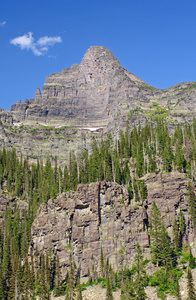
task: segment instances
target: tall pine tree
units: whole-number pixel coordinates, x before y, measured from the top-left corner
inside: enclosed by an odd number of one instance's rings
[[[109,300],[113,300],[114,298],[113,297],[112,288],[109,276],[107,277],[106,292],[106,298],[104,299]]]
[[[143,300],[147,299],[147,296],[145,292],[144,287],[146,285],[147,281],[146,282],[147,278],[146,273],[144,266],[144,262],[142,252],[140,247],[138,243],[137,244],[135,248],[136,253],[134,257],[134,261],[135,263],[133,267],[135,270],[136,271],[134,283],[135,299],[139,300]]]
[[[196,294],[194,285],[193,280],[191,269],[188,266],[187,275],[187,285],[188,295],[187,300],[195,300],[196,298]]]
[[[149,235],[150,233],[150,246],[153,264],[154,263],[158,265],[170,266],[172,262],[172,251],[168,234],[164,226],[160,212],[155,202],[153,202],[151,211],[149,216],[150,222]]]

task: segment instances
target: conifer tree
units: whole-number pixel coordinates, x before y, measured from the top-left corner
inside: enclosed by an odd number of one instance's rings
[[[90,176],[92,181],[97,181],[98,171],[100,163],[100,155],[99,150],[96,139],[93,137],[91,141],[91,145],[92,153],[90,157]]]
[[[26,255],[26,256],[24,260],[24,265],[23,269],[24,267],[23,276],[23,293],[25,298],[28,299],[29,295],[30,295],[31,279],[30,267],[29,266],[27,254]],[[15,283],[15,280],[14,281]]]
[[[144,180],[139,180],[139,190],[142,200],[145,200],[146,199],[148,194],[147,187]]]
[[[119,159],[117,156],[113,161],[113,171],[114,175],[113,176],[113,180],[118,183],[121,184],[122,180],[122,175],[120,165]]]
[[[22,223],[21,243],[21,255],[24,259],[25,257],[25,256],[28,250],[27,233],[26,228],[26,221],[25,219]]]
[[[135,202],[139,202],[140,201],[138,187],[137,181],[136,180],[134,176],[133,181],[133,186],[135,198]]]
[[[161,238],[160,251],[159,259],[160,265],[163,265],[168,268],[168,267],[172,267],[171,266],[174,262],[173,254],[169,237],[167,232],[163,223],[162,223],[160,235]]]
[[[158,265],[159,261],[159,253],[161,241],[160,238],[161,238],[160,235],[162,223],[161,215],[159,210],[155,202],[153,202],[151,211],[149,216],[150,218],[150,226],[149,230],[150,236],[150,246],[152,257],[152,261]]]
[[[141,142],[139,142],[138,145],[138,149],[136,157],[136,175],[137,173],[138,177],[141,177],[143,175],[144,169],[144,163],[143,150],[143,146]]]
[[[5,290],[3,276],[2,265],[0,260],[0,299],[5,300],[6,299],[5,296]]]
[[[171,146],[171,142],[169,137],[167,137],[166,140],[166,144],[164,150],[163,150],[161,155],[163,159],[163,169],[167,172],[171,172],[172,170],[173,155],[173,151]]]
[[[187,275],[187,283],[188,295],[187,300],[195,300],[196,298],[196,294],[194,285],[192,275],[191,269],[188,266]]]
[[[31,263],[30,278],[31,283],[30,286],[31,284],[31,288],[34,292],[35,284],[35,275],[34,262],[34,258],[32,252],[31,255]]]
[[[180,208],[178,216],[179,230],[182,237],[184,235],[185,227],[185,223],[183,213],[181,207]]]
[[[101,277],[105,277],[104,271],[105,269],[105,261],[103,251],[102,245],[101,247],[100,262],[100,267]]]
[[[122,183],[125,184],[129,184],[130,180],[130,171],[128,166],[128,162],[126,161],[125,161],[123,170],[122,171]]]
[[[178,226],[176,218],[174,218],[173,227],[173,239],[174,249],[177,254],[180,250],[180,242],[179,233]]]
[[[156,266],[161,265],[170,266],[172,261],[172,252],[168,235],[163,223],[160,212],[155,202],[153,202],[152,207],[150,214],[150,226],[149,230],[150,238],[150,246],[152,257],[153,264],[154,263],[158,265]]]
[[[80,171],[80,177],[81,183],[85,184],[89,182],[89,169],[88,152],[85,150],[83,150],[81,154],[80,163],[80,167],[79,165]]]
[[[83,299],[82,295],[82,291],[80,283],[80,277],[78,277],[77,288],[78,289],[77,300],[82,300]]]
[[[74,190],[76,187],[78,183],[78,175],[77,162],[76,157],[73,151],[70,152],[69,161],[69,187]]]
[[[188,212],[190,216],[191,221],[194,227],[196,228],[196,209],[195,200],[195,196],[191,182],[189,182],[187,187],[188,191]]]
[[[135,296],[136,296],[134,291],[132,278],[130,278],[126,277],[125,282],[126,283],[122,283],[121,287],[121,291],[120,300],[132,300],[136,299]]]
[[[156,156],[155,146],[153,145],[151,145],[151,149],[148,152],[148,172],[156,172],[157,169]]]
[[[183,172],[186,166],[186,161],[184,157],[183,148],[182,150],[182,145],[178,142],[176,146],[176,148],[174,160],[176,166],[178,171],[181,172]]]
[[[46,279],[47,284],[48,288],[48,290],[50,289],[51,281],[50,267],[48,254],[46,254],[45,257],[45,265]]]
[[[22,161],[21,161],[18,166],[17,168],[16,175],[16,180],[15,191],[17,196],[22,196],[23,192],[24,176],[25,178],[24,173],[24,171],[22,165]]]
[[[12,272],[10,278],[9,286],[8,288],[7,295],[7,299],[12,300],[10,299],[15,299],[16,282],[16,280],[17,280],[14,273],[15,272]],[[24,295],[25,297],[27,293],[24,293]]]
[[[104,299],[109,300],[113,300],[114,298],[113,299],[112,286],[111,285],[109,276],[107,277],[106,292],[106,298]]]
[[[60,268],[60,264],[58,254],[56,260],[55,276],[55,295],[58,296],[61,294],[61,290],[62,276]]]
[[[65,191],[69,188],[69,177],[67,165],[65,165],[64,170],[63,179],[62,186],[62,190]]]
[[[5,281],[5,290],[8,289],[8,288],[10,284],[10,278],[12,273],[11,256],[11,252],[10,245],[11,241],[9,234],[5,237],[5,242],[3,250],[3,254],[2,269]]]
[[[176,281],[176,298],[177,300],[181,300],[182,298],[181,297],[179,283],[178,278]]]
[[[41,264],[40,277],[39,282],[40,280],[41,292],[41,299],[44,300],[48,300],[49,298],[49,286],[47,281],[47,277],[46,266],[45,257],[43,253],[41,255]]]
[[[140,247],[138,243],[137,244],[135,248],[136,253],[134,259],[135,264],[134,264],[133,268],[135,267],[136,272],[135,277],[134,283],[135,299],[142,300],[148,299],[147,298],[147,296],[145,292],[144,287],[146,284],[147,277],[146,274],[144,266],[144,262],[142,252]]]
[[[181,146],[183,143],[183,132],[179,124],[177,124],[177,127],[176,125],[175,130],[173,136],[173,144],[177,143],[175,142],[177,141]]]
[[[192,254],[191,248],[190,246],[189,253],[189,267],[192,269],[196,267],[195,259]]]
[[[12,274],[14,275],[12,279],[12,289],[15,289],[15,298],[18,293],[18,298],[23,293],[24,287],[24,283],[23,279],[24,275],[24,266],[21,265],[21,260],[19,256],[18,255],[14,255],[14,259],[12,261]],[[31,288],[30,286],[29,288]]]
[[[113,177],[112,176],[112,158],[110,150],[112,142],[112,138],[111,135],[109,135],[106,140],[104,144],[104,153],[103,157],[104,163],[103,161],[104,165],[104,179],[107,181],[111,181]],[[99,178],[100,180],[100,177]]]
[[[66,296],[66,300],[74,300],[75,294],[75,274],[73,264],[72,254],[70,250],[69,266],[69,272],[67,286]]]

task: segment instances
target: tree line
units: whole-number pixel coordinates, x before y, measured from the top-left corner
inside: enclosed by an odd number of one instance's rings
[[[28,203],[28,209],[21,214],[18,208],[13,210],[8,206],[0,228],[0,299],[28,299],[29,295],[33,300],[37,294],[43,299],[48,299],[52,289],[57,296],[64,292],[68,300],[75,299],[72,297],[81,297],[81,289],[75,271],[74,261],[70,256],[70,269],[65,278],[61,277],[58,255],[52,250],[47,254],[37,252],[31,257],[27,256],[30,240],[31,226],[39,206],[50,198],[54,199],[58,194],[71,189],[76,189],[78,183],[88,183],[103,180],[114,181],[120,184],[124,184],[128,186],[130,200],[134,197],[135,201],[144,200],[147,196],[147,189],[144,181],[141,177],[147,173],[164,171],[169,172],[175,170],[186,173],[190,179],[195,179],[196,143],[196,122],[194,118],[192,124],[186,123],[182,126],[176,125],[171,135],[167,125],[162,119],[154,123],[147,121],[144,127],[136,126],[131,130],[128,124],[125,131],[120,131],[117,139],[112,139],[111,135],[100,141],[92,137],[90,149],[82,149],[76,152],[70,151],[68,162],[63,168],[59,166],[57,157],[49,158],[44,161],[37,158],[37,163],[30,164],[28,158],[22,156],[18,157],[15,149],[8,150],[4,147],[0,152],[0,185],[1,189],[9,192],[14,198],[18,197]],[[164,279],[167,285],[177,294],[179,274],[176,270],[178,253],[182,250],[182,241],[185,230],[183,211],[180,209],[173,225],[173,244],[172,244],[165,228],[159,211],[154,202],[149,217],[149,224],[148,228],[152,261],[161,270],[152,278],[146,277],[144,270],[144,265],[140,247],[137,244],[135,261],[139,264],[131,270],[121,270],[116,273],[110,267],[105,264],[103,254],[100,253],[101,278],[105,278],[105,284],[107,288],[108,298],[112,296],[111,288],[121,287],[121,299],[146,299],[144,288],[149,282],[154,285]],[[195,229],[196,223],[195,195],[191,180],[188,185],[188,210],[191,224]],[[195,261],[190,251],[189,258],[190,270],[195,266]],[[91,269],[88,276],[93,281],[98,280]],[[187,271],[191,284],[191,271]]]
[[[186,123],[182,126],[176,125],[171,135],[169,129],[164,120],[159,119],[155,124],[147,120],[144,127],[136,126],[131,130],[128,124],[125,131],[119,130],[118,138],[114,139],[109,134],[105,139],[97,140],[94,136],[91,140],[90,150],[82,149],[79,151],[70,151],[67,164],[62,168],[58,163],[57,157],[47,157],[45,161],[38,159],[36,164],[30,164],[27,156],[18,158],[15,149],[7,150],[4,148],[0,152],[0,184],[1,188],[5,187],[12,194],[28,200],[29,205],[38,206],[50,198],[54,198],[57,194],[71,189],[75,190],[78,183],[89,183],[103,180],[116,182],[120,184],[125,184],[133,188],[133,192],[137,193],[137,188],[134,189],[135,182],[148,172],[166,172],[177,171],[185,173],[191,178],[195,178],[196,146],[196,121],[194,118],[192,124]]]

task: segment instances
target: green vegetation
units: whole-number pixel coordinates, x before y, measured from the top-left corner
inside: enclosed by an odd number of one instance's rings
[[[195,89],[196,87],[196,82],[194,82],[190,85],[187,85],[189,86],[182,88],[184,87],[180,88],[179,92],[180,91],[181,92],[185,91],[190,90],[190,91]]]
[[[193,300],[196,299],[196,294],[194,285],[192,275],[191,269],[189,267],[187,273],[187,278],[188,282],[187,284],[188,294],[188,298],[189,300]]]
[[[174,254],[173,256],[171,245],[169,238],[169,237],[163,223],[160,212],[155,203],[156,202],[153,202],[152,207],[150,214],[150,225],[149,229],[150,239],[150,245],[152,257],[152,261],[158,266],[163,266],[167,268],[172,265],[175,265]]]
[[[140,124],[131,130],[128,124],[125,131],[119,131],[118,139],[113,140],[111,135],[99,140],[93,137],[91,141],[91,146],[89,150],[83,149],[77,152],[71,151],[69,155],[69,160],[63,170],[58,164],[57,158],[46,158],[44,162],[37,159],[37,163],[30,164],[28,158],[22,156],[18,158],[15,149],[8,150],[4,148],[0,151],[0,188],[14,197],[18,197],[24,201],[26,209],[21,215],[18,208],[14,209],[8,206],[0,227],[0,299],[14,299],[16,294],[23,299],[28,299],[28,295],[34,300],[37,294],[43,299],[48,299],[52,289],[55,295],[66,294],[66,299],[73,299],[77,297],[81,300],[81,287],[77,277],[76,270],[72,256],[71,242],[69,247],[70,253],[69,271],[66,278],[62,278],[59,259],[57,254],[52,248],[46,255],[37,250],[29,259],[27,255],[31,238],[31,226],[40,204],[46,203],[49,198],[54,199],[58,194],[68,190],[75,190],[79,183],[89,183],[103,180],[116,182],[127,186],[129,194],[129,204],[135,203],[133,207],[136,211],[146,200],[148,193],[144,175],[153,172],[157,173],[177,171],[184,173],[191,179],[195,179],[196,147],[196,120],[189,124],[182,126],[177,125],[172,135],[169,132],[167,125],[162,119],[158,119],[156,123],[147,120],[143,129]],[[93,264],[89,274],[88,285],[97,282],[102,282],[103,286],[107,287],[107,299],[112,299],[112,289],[121,288],[121,299],[146,299],[144,287],[148,284],[157,287],[159,297],[164,300],[167,293],[171,293],[180,299],[178,281],[182,272],[177,266],[178,261],[184,265],[189,265],[190,269],[195,268],[195,260],[190,249],[189,253],[183,252],[182,242],[185,231],[185,222],[183,212],[180,208],[173,223],[172,231],[173,239],[172,244],[164,226],[160,212],[154,201],[146,229],[149,233],[152,262],[159,268],[153,276],[147,277],[145,271],[145,266],[140,246],[136,245],[134,263],[131,270],[123,268],[124,248],[119,254],[122,258],[119,270],[115,273],[107,261],[101,247],[100,256],[100,274],[96,274]],[[196,222],[196,213],[194,189],[191,181],[187,184],[188,198],[188,213],[191,226],[195,230]],[[195,292],[191,285],[191,274],[188,268],[190,296]],[[58,135],[63,132],[64,128],[54,131]],[[159,109],[158,103],[153,102],[153,108]],[[49,134],[52,128],[45,128],[45,133]]]
[[[106,292],[106,300],[113,300],[114,299],[113,296],[112,291],[112,287],[110,282],[110,278],[108,275],[107,279]]]
[[[161,268],[155,272],[154,275],[149,277],[149,285],[158,287],[157,288],[157,293],[158,297],[162,299],[166,299],[166,294],[168,293],[175,296],[177,294],[179,294],[179,288],[178,281],[179,279],[182,275],[182,271],[178,268],[172,268],[164,269],[166,268]]]
[[[149,108],[151,109],[145,111],[146,116],[147,116],[156,121],[158,119],[164,119],[167,115],[168,117],[169,111],[169,110],[165,108],[161,107],[159,103],[155,101],[152,101],[152,103]]]
[[[138,88],[143,89],[144,89],[152,91],[160,91],[160,89],[147,85],[142,85]]]
[[[129,117],[137,116],[143,113],[143,111],[141,107],[136,107],[129,112]]]
[[[190,218],[190,219],[192,223],[194,228],[196,228],[196,211],[195,196],[191,182],[189,182],[188,185],[188,211]]]

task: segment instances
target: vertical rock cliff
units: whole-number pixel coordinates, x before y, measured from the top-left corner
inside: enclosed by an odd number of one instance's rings
[[[139,202],[135,203],[130,202],[128,192],[126,188],[115,183],[105,182],[99,182],[86,185],[79,185],[76,192],[70,191],[58,196],[54,201],[50,200],[41,206],[37,216],[32,227],[32,238],[30,251],[34,251],[38,246],[38,250],[47,252],[51,248],[59,255],[62,271],[64,276],[69,265],[69,253],[72,249],[77,268],[80,269],[81,276],[87,276],[88,270],[92,271],[92,264],[97,275],[100,271],[100,259],[101,247],[108,262],[116,269],[131,265],[134,254],[134,248],[138,241],[146,256],[149,257],[148,218],[152,203],[154,200],[160,210],[165,225],[172,240],[172,235],[171,228],[173,224],[174,216],[177,216],[180,208],[182,209],[185,220],[186,231],[183,242],[192,245],[195,243],[195,233],[191,226],[189,221],[187,201],[187,186],[188,180],[183,174],[177,173],[173,174],[164,174],[160,175],[150,174],[145,178],[148,189],[148,198],[142,203]]]

